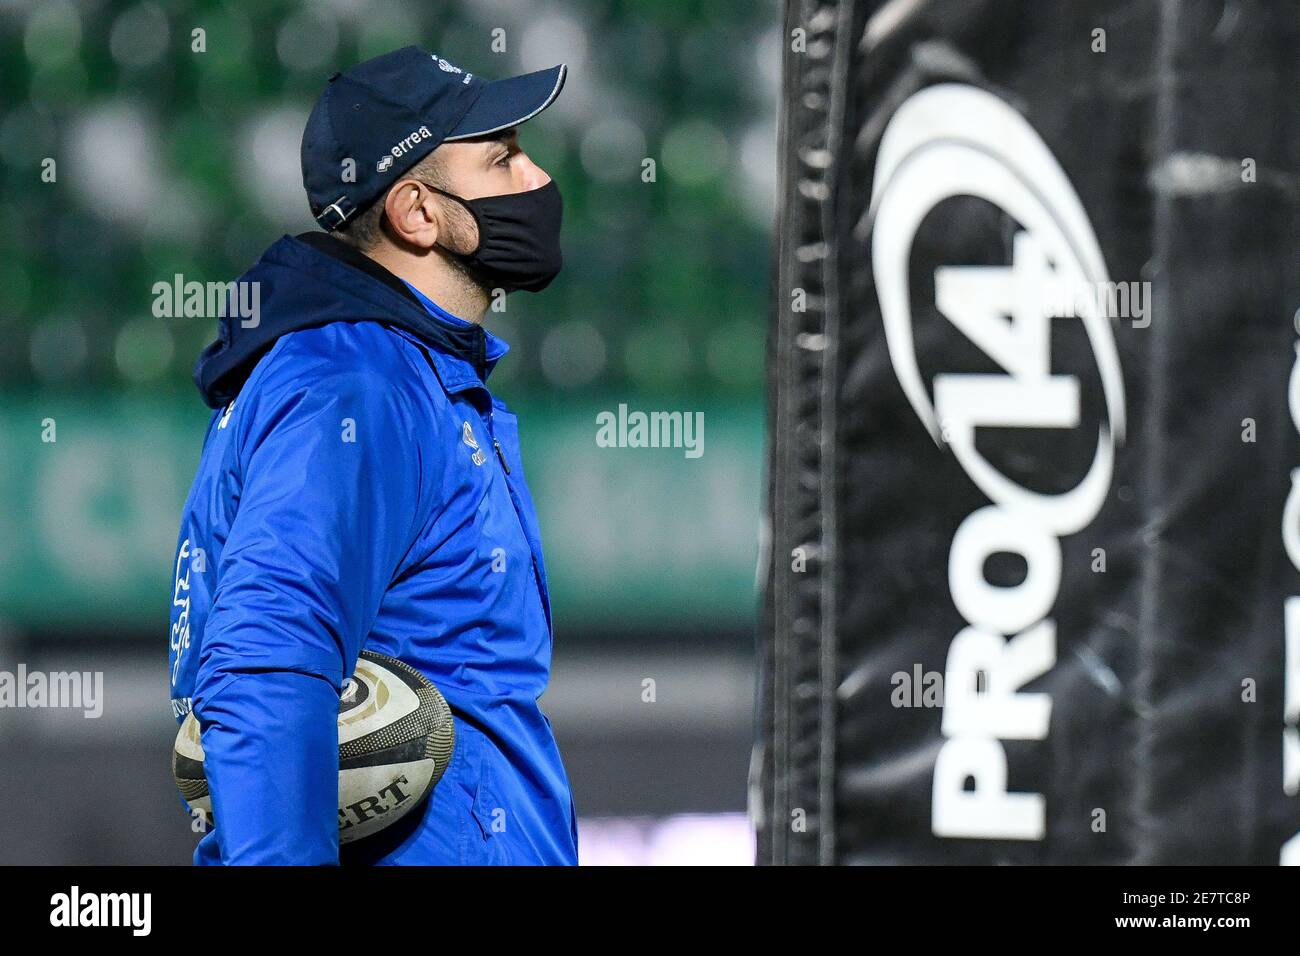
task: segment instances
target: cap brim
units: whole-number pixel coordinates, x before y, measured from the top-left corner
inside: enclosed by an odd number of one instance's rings
[[[488,83],[474,104],[444,141],[454,141],[487,135],[517,126],[537,115],[551,105],[558,96],[567,78],[567,63],[552,68]]]

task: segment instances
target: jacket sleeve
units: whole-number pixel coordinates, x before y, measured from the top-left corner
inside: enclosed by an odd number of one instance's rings
[[[221,860],[228,864],[337,864],[338,695],[343,678],[351,674],[386,589],[415,536],[420,505],[419,426],[399,385],[374,374],[346,370],[260,392],[236,423],[241,474],[236,513],[218,563],[218,577],[204,633],[192,705],[200,725]]]

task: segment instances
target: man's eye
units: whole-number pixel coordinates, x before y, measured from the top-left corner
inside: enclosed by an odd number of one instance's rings
[[[495,165],[503,167],[508,167],[510,163],[511,157],[510,153],[505,153],[496,161]]]

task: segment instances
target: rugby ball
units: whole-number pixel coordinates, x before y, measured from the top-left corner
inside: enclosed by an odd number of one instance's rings
[[[455,743],[454,724],[449,706],[435,686],[420,671],[397,659],[362,650],[353,677],[344,683],[338,720],[339,754],[339,840],[342,845],[378,832],[402,818],[424,800],[444,773],[451,759]],[[173,775],[180,794],[192,812],[200,812],[209,826],[214,825],[211,800],[203,765],[204,759],[199,722],[191,711],[180,727],[173,750]]]

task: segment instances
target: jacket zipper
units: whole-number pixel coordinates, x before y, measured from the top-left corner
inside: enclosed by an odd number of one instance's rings
[[[548,631],[553,639],[554,630],[550,604],[536,554],[532,552],[532,545],[529,541],[530,555],[535,584],[547,619]],[[494,411],[489,408],[488,417],[488,429],[499,460],[506,475],[512,474],[499,441],[495,436],[493,424]],[[527,533],[515,497],[514,491],[506,480],[507,493],[511,500],[511,504],[521,531],[527,541]]]

